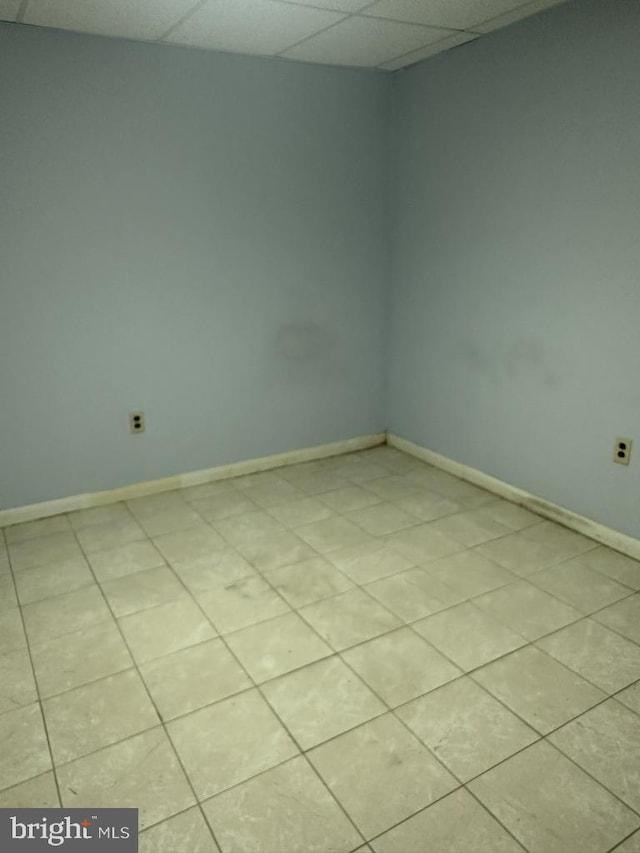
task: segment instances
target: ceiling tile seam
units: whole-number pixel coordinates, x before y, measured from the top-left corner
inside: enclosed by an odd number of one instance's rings
[[[511,13],[516,12],[534,4],[535,0],[526,0],[526,2],[520,3],[499,14],[475,23],[474,26],[484,26]]]
[[[320,34],[338,26],[356,16],[353,14],[345,13],[343,17],[329,25],[320,29],[313,33],[289,45],[276,54],[274,55],[280,58],[289,58],[282,55],[287,51],[314,38]]]
[[[154,41],[162,42],[165,39],[178,27],[194,14],[208,2],[208,0],[198,0],[193,7],[186,12]]]
[[[375,67],[378,70],[388,71],[393,74],[406,69],[409,66],[404,66],[393,70],[387,69],[384,66],[391,62],[394,62],[419,51],[423,48],[418,48],[405,52],[383,62]],[[455,49],[470,43],[480,37],[486,36],[486,33],[479,33],[466,30],[457,32],[474,35],[478,38],[447,48],[445,46],[444,51],[438,51],[440,53]],[[425,47],[435,48],[444,41],[447,41],[447,37],[435,42],[422,46]],[[415,62],[420,62],[425,60],[418,60]]]
[[[341,9],[331,9],[325,6],[317,6],[310,3],[306,3],[298,2],[298,0],[271,0],[271,2],[275,2],[289,6],[294,6],[298,8],[311,9],[325,12],[329,11],[351,16],[361,14],[362,11],[376,4],[380,0],[372,0],[356,12],[351,12]]]
[[[468,29],[448,27],[442,25],[411,22],[388,17],[368,15],[358,11],[358,13],[354,13],[354,17],[360,17],[370,21],[382,21],[400,24],[414,28],[420,28],[434,30],[440,30],[446,33],[460,33],[469,32]]]

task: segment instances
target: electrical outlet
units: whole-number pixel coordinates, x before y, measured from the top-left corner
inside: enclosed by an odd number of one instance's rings
[[[145,419],[144,412],[140,411],[135,412],[131,412],[129,415],[130,432],[134,434],[141,433],[145,431]]]
[[[615,442],[614,455],[614,462],[625,465],[629,465],[630,461],[632,440],[627,438],[617,438]]]

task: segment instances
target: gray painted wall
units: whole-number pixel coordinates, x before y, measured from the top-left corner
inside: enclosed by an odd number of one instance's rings
[[[640,536],[640,90],[640,4],[635,0],[583,1],[562,6],[428,61],[394,77],[396,193],[393,284],[394,301],[390,363],[389,426],[393,432],[634,536]],[[635,456],[629,469],[611,463],[615,436],[635,437]]]
[[[387,178],[390,77],[381,74],[148,45],[7,25],[0,27],[0,187],[1,292],[0,297],[0,509],[348,438],[384,429],[382,327],[388,276]],[[148,429],[143,437],[128,434],[128,411],[145,409]]]

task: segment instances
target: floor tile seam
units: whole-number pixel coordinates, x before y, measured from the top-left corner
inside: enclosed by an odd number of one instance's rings
[[[600,779],[592,772],[583,766],[575,759],[559,746],[548,739],[550,735],[555,734],[562,726],[544,736],[543,740],[583,773],[598,785],[605,790],[616,800],[633,814],[637,819],[637,824],[636,829],[640,829],[640,806],[633,806],[624,800],[620,795],[615,793],[605,782]],[[574,722],[577,717],[567,722]]]
[[[58,800],[58,804],[62,805],[61,793],[60,786],[55,766],[54,758],[48,724],[46,719],[38,682],[34,665],[30,641],[22,608],[18,602],[18,607],[26,650],[29,658],[29,664],[36,694],[40,718],[44,733],[49,757],[50,771],[52,772]],[[17,587],[11,557],[8,553],[8,558],[10,573],[14,589],[14,593],[17,600]],[[3,539],[7,540],[3,532]]]
[[[116,501],[112,503],[100,504],[82,509],[63,513],[66,517],[69,523],[71,529],[74,534],[101,524],[112,523],[103,521],[97,522],[91,522],[79,528],[75,528],[71,519],[72,515],[76,512],[82,512],[88,510],[106,507],[111,507],[122,506],[129,517],[127,520],[137,521],[137,520],[127,505],[127,501]]]
[[[605,853],[616,853],[616,851],[620,851],[622,849],[622,845],[632,838],[638,831],[638,829],[635,829],[621,840],[620,842],[615,842],[617,843]]]
[[[592,686],[611,697],[636,683],[640,679],[637,679],[611,692],[603,687],[597,684],[570,664],[556,657],[549,651],[539,645],[541,641],[560,633],[567,628],[573,627],[582,621],[586,621],[590,616],[586,616],[583,620],[579,620],[561,628],[553,632],[528,643],[539,651],[543,653],[557,663],[568,669]],[[618,633],[617,636],[624,640],[629,639]],[[606,629],[608,627],[600,623],[595,623]],[[629,640],[633,645],[637,645],[633,641]],[[514,648],[514,652],[520,650]]]
[[[161,727],[172,752],[194,799],[194,805],[200,803],[190,776],[187,772],[185,767],[172,739],[155,700],[151,693],[147,684],[143,677],[139,667],[122,629],[102,588],[100,588],[101,593],[107,607],[111,613],[122,640],[133,662],[134,668],[158,720],[158,726],[149,727],[141,732],[136,732],[131,738],[157,727]],[[217,847],[221,849],[213,830],[209,827]],[[199,808],[207,826],[210,826],[203,811]],[[177,577],[176,573],[171,566],[170,571]],[[84,554],[84,550],[78,541],[79,546]],[[105,749],[114,744],[109,744]],[[92,572],[94,568],[90,567]],[[177,579],[182,583],[181,579]]]
[[[564,599],[554,592],[550,591],[539,583],[534,580],[534,577],[547,569],[543,569],[533,573],[527,577],[527,581],[531,583],[538,589],[554,597],[562,603],[576,610],[583,612],[582,608],[574,603]],[[596,609],[597,610],[603,609],[624,600],[629,597],[635,594],[634,590],[619,583],[619,585],[624,587],[625,591],[620,597]],[[613,583],[618,583],[610,578],[607,579]],[[584,615],[590,615],[589,612]],[[550,568],[556,568],[555,566]]]

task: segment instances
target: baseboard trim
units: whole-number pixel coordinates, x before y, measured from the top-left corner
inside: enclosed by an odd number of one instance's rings
[[[0,510],[0,528],[15,524],[69,512],[108,504],[177,489],[235,477],[365,449],[386,443],[386,433],[377,433],[291,451],[190,472],[159,479],[141,482],[113,489],[82,494],[14,508]]]
[[[483,472],[428,449],[392,433],[387,433],[387,443],[431,465],[524,507],[546,518],[582,534],[598,542],[635,559],[640,560],[640,540],[599,523],[516,487]]]

